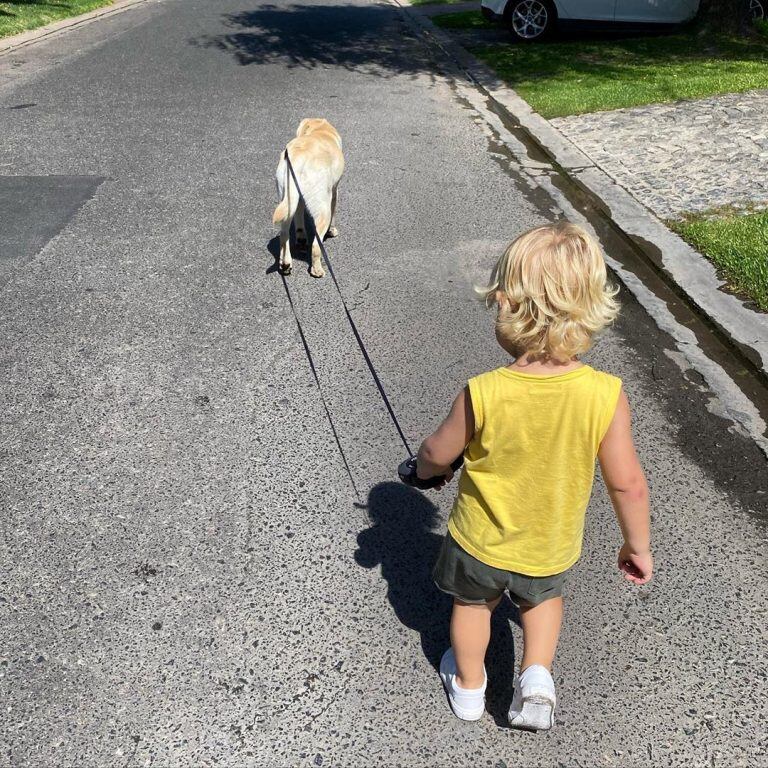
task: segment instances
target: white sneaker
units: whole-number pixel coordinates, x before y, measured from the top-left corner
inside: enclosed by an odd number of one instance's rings
[[[485,692],[487,684],[487,676],[484,669],[485,680],[481,688],[473,689],[465,689],[458,686],[455,680],[457,672],[456,662],[452,648],[449,648],[442,657],[440,665],[440,676],[446,691],[451,708],[456,716],[462,720],[475,721],[481,718],[485,709]]]
[[[554,682],[548,670],[541,665],[531,665],[522,672],[515,682],[513,698],[508,715],[510,725],[514,728],[529,730],[549,730],[554,724],[554,715],[556,700]]]

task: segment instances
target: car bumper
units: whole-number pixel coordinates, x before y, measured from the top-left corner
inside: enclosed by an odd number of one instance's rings
[[[484,18],[490,21],[499,22],[503,19],[502,15],[497,13],[491,9],[486,6],[481,6],[481,12]]]
[[[509,0],[482,0],[481,5],[481,13],[486,19],[499,21],[503,18],[504,10],[508,1]]]

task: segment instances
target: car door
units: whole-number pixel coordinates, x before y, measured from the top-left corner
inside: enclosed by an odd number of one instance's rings
[[[698,10],[699,0],[616,0],[615,7],[615,21],[621,22],[670,23],[677,23],[685,21],[693,17]]]
[[[614,17],[614,10],[617,0],[554,0],[558,10],[558,16],[563,19],[613,21]]]

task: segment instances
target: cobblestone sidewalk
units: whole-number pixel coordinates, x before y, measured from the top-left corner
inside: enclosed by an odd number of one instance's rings
[[[754,91],[746,93],[722,95],[705,99],[595,113],[555,119],[549,121],[580,148],[600,167],[661,219],[675,219],[687,212],[699,212],[728,205],[738,207],[768,208],[768,91]]]

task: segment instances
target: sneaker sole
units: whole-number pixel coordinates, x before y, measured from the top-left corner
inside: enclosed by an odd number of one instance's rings
[[[509,718],[511,727],[522,730],[536,731],[543,730],[549,730],[554,724],[554,707],[551,701],[542,697],[529,697],[523,701],[522,711],[513,718]]]

